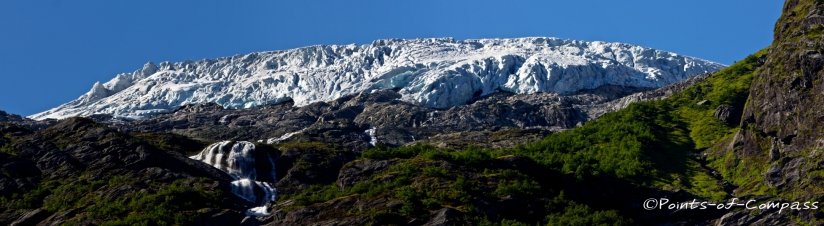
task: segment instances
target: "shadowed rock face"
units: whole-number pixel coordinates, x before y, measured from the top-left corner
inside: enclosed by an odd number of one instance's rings
[[[730,125],[737,125],[740,123],[740,119],[741,111],[737,108],[733,106],[725,104],[724,104],[717,106],[716,110],[713,115],[720,120]]]
[[[107,177],[118,175],[111,171],[115,170],[138,171],[153,167],[159,167],[171,170],[181,170],[192,176],[214,177],[224,179],[230,179],[226,175],[203,164],[198,164],[179,153],[171,153],[162,151],[150,145],[134,140],[129,140],[129,136],[110,128],[87,119],[77,118],[72,118],[63,121],[47,129],[39,131],[34,135],[23,137],[17,141],[15,147],[18,152],[18,157],[38,160],[43,163],[39,165],[39,169],[58,174],[53,176],[67,175],[76,170],[88,170],[95,171],[94,175],[101,177]]]

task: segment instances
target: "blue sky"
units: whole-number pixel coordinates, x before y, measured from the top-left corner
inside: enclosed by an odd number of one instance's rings
[[[546,36],[591,41],[621,42],[644,46],[729,64],[771,44],[774,24],[779,16],[783,2],[778,0],[672,1],[635,0],[631,1],[584,0],[568,1],[436,1],[421,0],[413,1],[214,1],[77,1],[53,0],[49,1],[4,1],[0,3],[0,110],[25,116],[46,110],[74,99],[88,91],[95,81],[106,82],[119,73],[135,71],[147,62],[195,60],[261,51],[287,49],[318,44],[367,44],[376,39],[403,38],[453,37],[457,39],[502,38],[533,36]]]

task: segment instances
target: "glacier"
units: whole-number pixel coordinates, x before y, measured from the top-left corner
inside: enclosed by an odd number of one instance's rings
[[[396,88],[402,95],[401,100],[441,109],[464,104],[474,98],[501,91],[523,94],[539,92],[553,92],[561,94],[572,94],[583,89],[592,89],[605,85],[657,88],[703,73],[718,70],[726,66],[714,62],[634,45],[596,41],[591,42],[545,37],[528,38],[457,40],[450,38],[413,39],[392,39],[378,40],[366,45],[319,45],[280,51],[259,52],[215,59],[191,60],[175,63],[163,62],[158,65],[150,62],[134,72],[120,74],[108,82],[94,84],[90,91],[76,99],[52,109],[28,117],[36,120],[105,114],[121,119],[138,119],[157,114],[171,112],[183,105],[192,104],[215,103],[227,108],[250,108],[292,100],[297,107],[320,101],[328,101],[350,94]]]

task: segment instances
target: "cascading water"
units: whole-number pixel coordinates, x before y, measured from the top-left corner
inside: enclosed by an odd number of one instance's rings
[[[372,146],[376,146],[377,142],[377,139],[375,135],[376,131],[376,128],[371,126],[369,126],[371,127],[364,132],[370,137],[370,142],[369,142]]]
[[[270,214],[265,206],[268,201],[275,201],[276,195],[276,190],[273,184],[276,180],[274,168],[275,164],[270,155],[264,154],[271,166],[271,181],[262,180],[258,181],[257,167],[255,161],[257,156],[255,152],[255,147],[254,143],[243,141],[236,142],[226,141],[211,144],[200,153],[190,158],[209,164],[231,175],[236,180],[231,183],[232,188],[232,192],[240,197],[257,204],[261,206],[247,210],[246,214],[252,216],[259,216]]]

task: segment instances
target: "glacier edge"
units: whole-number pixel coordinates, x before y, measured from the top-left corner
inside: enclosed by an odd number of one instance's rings
[[[384,89],[399,89],[402,100],[436,108],[446,108],[463,104],[475,97],[501,91],[518,93],[551,92],[570,94],[583,89],[592,89],[605,85],[657,88],[703,73],[719,70],[726,65],[664,51],[621,43],[589,42],[554,38],[532,37],[507,39],[482,39],[457,41],[451,38],[377,40],[367,45],[318,45],[288,50],[260,52],[215,59],[191,60],[176,63],[164,62],[157,65],[151,62],[132,73],[124,73],[103,84],[96,83],[90,91],[77,99],[47,111],[28,117],[37,120],[97,114],[109,114],[119,118],[136,119],[174,110],[186,104],[215,103],[228,108],[249,108],[291,100],[298,106],[320,101],[329,101],[345,95]]]

